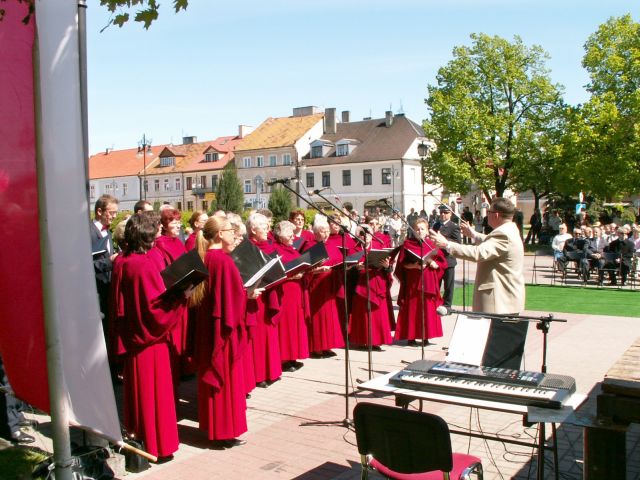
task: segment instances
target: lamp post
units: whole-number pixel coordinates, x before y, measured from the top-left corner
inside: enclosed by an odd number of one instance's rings
[[[146,202],[147,195],[146,194],[147,190],[146,177],[146,156],[149,155],[150,157],[153,156],[151,145],[152,139],[146,137],[146,134],[143,133],[143,137],[138,143],[138,149],[137,154],[138,158],[142,156],[143,160],[143,175],[141,191],[143,192],[143,198]]]
[[[296,159],[294,163],[290,168],[290,169],[294,174],[296,181],[296,193],[298,194],[296,197],[296,207],[299,208],[300,206],[300,197],[299,199],[300,191],[301,175],[306,169],[306,165],[304,165],[300,159],[296,155]]]
[[[262,203],[261,195],[264,182],[263,178],[259,175],[255,178],[256,190],[256,195],[254,208],[262,208],[262,206],[261,201]]]
[[[422,141],[418,145],[418,155],[420,156],[421,164],[421,175],[422,197],[422,211],[426,213],[425,200],[425,160],[429,157],[431,152],[435,149],[435,143]]]

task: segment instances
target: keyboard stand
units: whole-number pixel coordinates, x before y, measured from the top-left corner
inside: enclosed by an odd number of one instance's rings
[[[539,424],[538,440],[534,443],[527,442],[480,433],[470,432],[459,430],[450,430],[451,433],[472,437],[498,441],[504,443],[536,448],[538,452],[538,467],[537,476],[538,480],[544,480],[544,454],[546,446],[545,423],[552,423],[552,448],[555,465],[555,477],[558,478],[558,457],[556,435],[556,423],[562,423],[567,420],[582,403],[586,400],[587,396],[575,393],[568,397],[562,408],[556,409],[526,406],[497,401],[482,400],[454,395],[449,395],[398,387],[389,383],[389,378],[398,372],[394,371],[358,385],[359,389],[372,392],[393,395],[397,406],[408,408],[409,403],[415,400],[420,400],[422,409],[422,401],[429,401],[472,408],[522,415],[524,425]]]

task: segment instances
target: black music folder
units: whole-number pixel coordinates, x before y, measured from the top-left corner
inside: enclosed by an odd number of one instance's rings
[[[285,277],[284,268],[279,256],[277,254],[272,257],[265,255],[255,244],[246,238],[232,251],[230,255],[239,270],[244,286],[248,288],[266,287],[271,285]],[[264,279],[265,275],[269,278]]]
[[[316,243],[315,245],[307,250],[298,257],[284,265],[286,272],[288,276],[293,276],[299,273],[305,272],[322,264],[329,256],[324,243]]]
[[[187,289],[192,286],[196,286],[204,280],[208,278],[209,273],[198,253],[196,248],[182,255],[166,268],[160,272],[166,288],[165,294],[177,294]]]
[[[437,254],[437,248],[429,249],[425,247],[425,253],[420,258],[420,255],[408,249],[405,249],[405,253],[404,262],[407,263],[416,263],[425,262]]]
[[[386,259],[392,257],[398,252],[400,247],[394,248],[372,249],[368,252],[368,262],[370,266],[375,267],[380,267],[382,262]]]

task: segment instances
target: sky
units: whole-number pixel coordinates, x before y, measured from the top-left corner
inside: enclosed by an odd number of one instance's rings
[[[382,118],[389,109],[420,123],[429,116],[425,103],[428,85],[435,85],[437,70],[451,61],[454,46],[469,45],[471,33],[483,33],[511,40],[518,34],[527,46],[539,45],[551,56],[547,62],[552,82],[563,85],[565,102],[575,105],[586,101],[588,77],[581,65],[585,42],[608,18],[630,13],[635,22],[640,21],[640,2],[636,0],[456,0],[441,1],[425,0],[190,0],[188,10],[174,14],[170,0],[163,0],[158,20],[147,30],[132,20],[122,28],[113,25],[101,32],[111,15],[97,0],[90,0],[87,19],[89,120],[90,153],[135,147],[145,134],[154,144],[181,143],[183,136],[197,136],[199,142],[237,133],[239,124],[257,126],[268,117],[290,117],[293,108],[312,105],[325,108],[350,111],[352,121],[367,117]]]

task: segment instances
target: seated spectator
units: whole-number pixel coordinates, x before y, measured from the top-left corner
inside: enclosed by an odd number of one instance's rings
[[[562,256],[557,260],[560,270],[564,271],[568,262],[570,261],[567,254],[569,252],[577,252],[585,259],[587,255],[587,242],[584,236],[581,228],[574,228],[573,233],[573,237],[565,241],[563,250],[562,251]],[[584,263],[581,262],[580,264],[582,277],[585,278]]]
[[[562,256],[562,254],[566,241],[572,238],[571,234],[567,233],[567,228],[566,224],[560,224],[558,228],[559,228],[559,232],[553,239],[551,244],[555,261],[557,262]]]
[[[632,265],[634,249],[634,244],[632,240],[628,238],[624,227],[619,227],[616,231],[617,238],[609,243],[606,251],[616,253],[620,255],[620,257],[616,259],[616,263],[607,262],[604,267],[614,269],[618,266],[620,266],[621,278],[621,284],[623,287],[626,283],[627,277]],[[617,285],[616,271],[612,270],[609,273],[610,285]],[[599,284],[603,283],[604,272],[600,271],[599,274]]]

